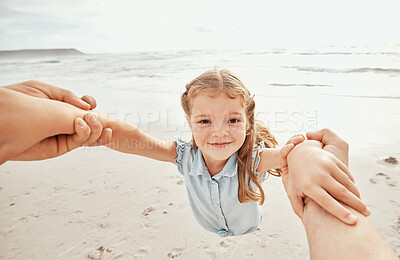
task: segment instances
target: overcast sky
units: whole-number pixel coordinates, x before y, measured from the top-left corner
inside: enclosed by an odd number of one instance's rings
[[[179,0],[144,0],[140,1],[128,0],[55,0],[0,0],[0,50],[43,48],[75,48],[88,53],[109,52],[120,52],[150,50],[167,50],[186,49],[260,47],[292,45],[329,45],[387,43],[400,43],[400,0],[367,1],[338,0],[334,1],[270,1],[203,0],[199,1]]]

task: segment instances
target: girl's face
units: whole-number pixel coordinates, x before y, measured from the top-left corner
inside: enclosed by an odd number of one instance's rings
[[[222,93],[217,96],[213,97],[207,94],[199,94],[192,99],[191,117],[187,119],[195,141],[201,151],[206,161],[219,161],[226,160],[242,146],[245,140],[246,134],[246,115],[244,107],[242,105],[242,98],[239,96],[234,99],[230,98],[227,94]]]

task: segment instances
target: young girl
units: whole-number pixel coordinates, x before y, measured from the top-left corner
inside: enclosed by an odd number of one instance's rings
[[[185,182],[191,206],[197,220],[204,228],[221,236],[246,234],[256,230],[262,218],[261,207],[264,201],[265,197],[261,184],[265,179],[265,172],[278,176],[281,174],[279,167],[281,158],[279,149],[274,149],[278,143],[262,122],[255,120],[254,116],[255,104],[253,98],[240,80],[228,71],[213,71],[205,72],[186,86],[186,91],[182,94],[181,102],[192,132],[192,139],[190,144],[177,137],[177,157],[175,161],[179,171],[185,178]]]

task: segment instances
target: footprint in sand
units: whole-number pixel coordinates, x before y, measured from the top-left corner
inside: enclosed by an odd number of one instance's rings
[[[182,248],[177,248],[173,249],[168,253],[167,258],[170,259],[176,258],[180,256],[183,253],[184,249]]]
[[[145,249],[142,248],[140,249],[134,254],[134,258],[141,257],[143,257],[147,255],[148,253],[149,252]]]
[[[105,222],[100,222],[102,223],[98,223],[98,226],[102,228],[108,228],[109,227],[109,223]]]
[[[126,258],[126,254],[125,253],[121,253],[123,254],[120,254],[112,258],[113,259],[125,259]]]
[[[267,243],[263,240],[258,240],[257,243],[259,246],[263,248],[267,246]]]
[[[275,233],[270,233],[272,234],[268,234],[267,236],[273,238],[278,238],[279,236],[279,234]]]
[[[232,245],[232,241],[231,241],[227,239],[226,239],[222,241],[221,240],[220,245],[221,247],[226,248],[230,247]]]
[[[397,232],[398,233],[400,234],[400,216],[398,216],[397,221],[393,226],[392,224],[392,228],[394,228]]]
[[[39,218],[41,216],[39,215],[30,214],[26,215],[23,217],[19,219],[21,220],[27,220],[35,218]]]
[[[107,212],[106,212],[102,218],[104,219],[110,216],[111,212],[109,211]]]
[[[397,187],[397,182],[391,179],[387,174],[380,172],[375,175],[377,177],[373,178],[370,178],[369,181],[371,184],[375,184],[380,182],[380,179],[385,179],[387,184],[388,185],[392,187]]]
[[[119,184],[115,185],[106,186],[105,189],[108,190],[115,190],[119,188]]]
[[[64,186],[54,186],[53,189],[53,193],[59,193],[57,192],[62,191],[66,189]]]
[[[88,191],[84,192],[81,192],[81,196],[86,196],[91,195],[97,192],[95,191]]]
[[[168,190],[162,187],[158,186],[152,188],[153,192],[152,193],[156,192],[159,193],[167,193],[168,191]]]
[[[156,209],[152,207],[148,207],[150,208],[145,209],[142,214],[142,216],[146,217],[146,216],[150,215],[148,214]]]
[[[398,163],[398,162],[397,158],[390,156],[382,160],[385,162],[385,163],[393,165],[397,165]]]
[[[227,238],[225,239],[219,243],[220,247],[220,248],[219,252],[224,254],[228,252],[233,253],[237,248],[236,243],[237,242],[229,238]]]
[[[88,253],[88,258],[94,260],[99,260],[103,259],[105,253],[110,253],[114,250],[112,249],[114,248],[101,246],[96,249]]]

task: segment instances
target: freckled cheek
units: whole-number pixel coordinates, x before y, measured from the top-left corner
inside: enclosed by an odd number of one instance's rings
[[[244,124],[242,125],[243,124],[238,124],[238,125],[230,127],[230,130],[229,128],[231,135],[232,135],[238,138],[241,137],[245,136],[246,132],[246,129]]]
[[[205,141],[207,138],[209,134],[209,130],[207,128],[200,126],[195,127],[193,128],[193,132],[194,138],[197,144],[199,144]]]

